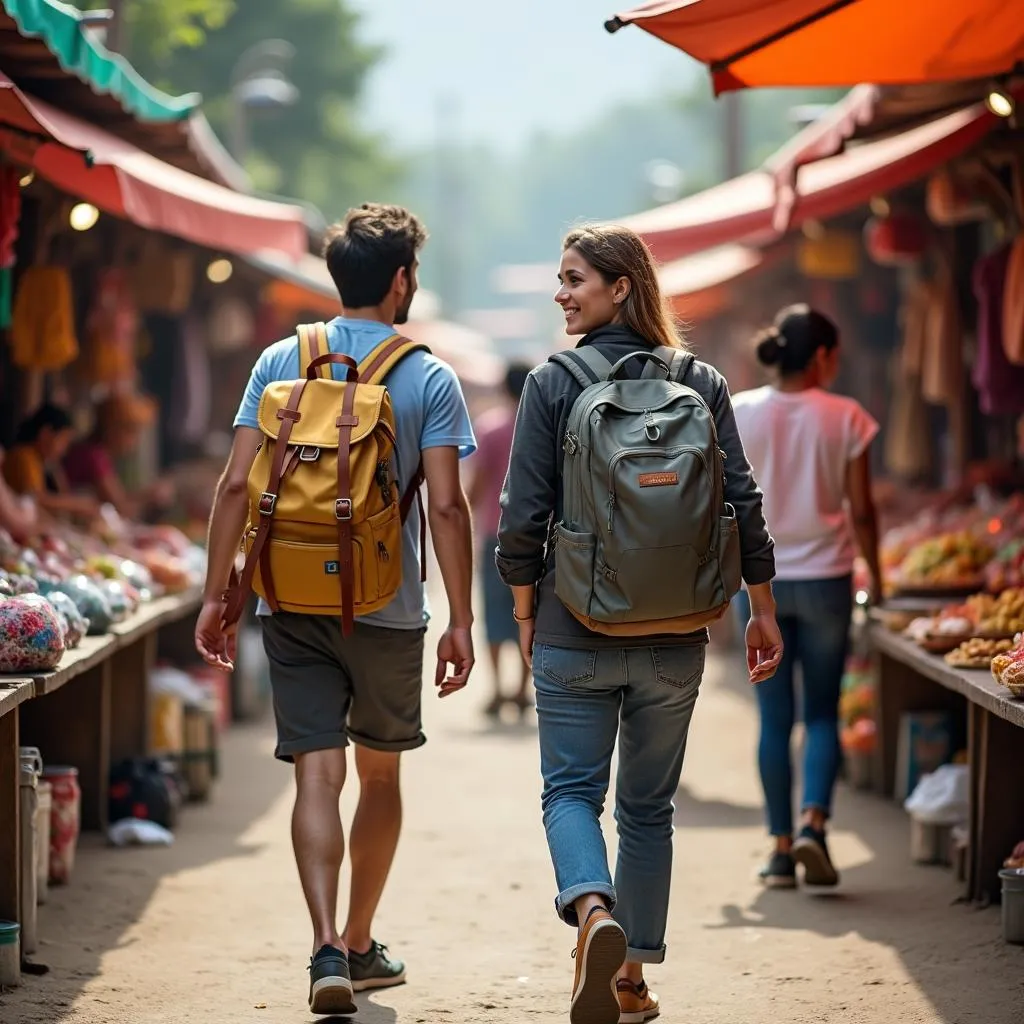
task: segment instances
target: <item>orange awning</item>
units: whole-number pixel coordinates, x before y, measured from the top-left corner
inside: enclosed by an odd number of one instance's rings
[[[309,251],[303,210],[298,206],[268,201],[240,193],[170,165],[107,132],[22,93],[0,73],[0,132],[7,126],[3,145],[64,192],[89,202],[105,212],[209,248],[246,254],[268,249],[297,258]]]
[[[763,255],[760,250],[737,245],[729,245],[683,258],[660,266],[658,274],[660,287],[676,314],[690,321],[706,319],[716,314],[728,305],[730,292],[728,285],[756,268],[762,263]]]
[[[683,200],[626,218],[621,222],[642,235],[660,260],[665,261],[728,243],[763,244],[778,237],[781,227],[797,226],[810,219],[827,219],[866,203],[875,195],[897,189],[926,175],[933,169],[965,152],[988,134],[999,121],[979,104],[890,138],[850,147],[839,155],[812,163],[801,170],[798,188],[789,195],[777,192],[775,176],[763,170],[751,172]]]
[[[710,66],[716,93],[751,87],[780,86],[841,86],[867,82],[882,84],[944,81],[1009,74],[1024,57],[1024,0],[657,0],[621,14],[606,23],[610,31],[633,23]]]

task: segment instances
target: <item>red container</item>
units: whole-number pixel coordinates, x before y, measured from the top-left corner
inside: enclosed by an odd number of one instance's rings
[[[81,793],[78,781],[78,769],[70,766],[46,766],[41,776],[52,786],[52,799],[49,874],[49,882],[56,885],[66,884],[69,880],[73,870],[80,829]]]

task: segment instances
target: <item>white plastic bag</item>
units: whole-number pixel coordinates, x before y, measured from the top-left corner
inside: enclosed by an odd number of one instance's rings
[[[111,844],[117,847],[123,847],[131,845],[154,846],[169,846],[173,844],[174,838],[173,834],[159,824],[149,821],[132,818],[119,820],[108,828],[108,838]]]
[[[969,814],[969,768],[965,765],[946,764],[932,773],[922,776],[914,790],[905,802],[904,806],[914,819],[922,824],[943,825],[957,825],[967,822]]]

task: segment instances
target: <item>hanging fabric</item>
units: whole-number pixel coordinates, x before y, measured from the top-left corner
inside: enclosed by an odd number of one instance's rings
[[[1016,366],[1009,361],[1004,344],[1004,297],[1006,293],[1007,275],[1011,254],[1011,246],[1004,246],[977,261],[972,275],[973,289],[978,305],[977,354],[972,378],[979,395],[979,408],[987,415],[1018,415],[1024,412],[1024,366]]]
[[[12,359],[15,365],[24,370],[46,372],[60,370],[78,358],[79,348],[75,328],[71,283],[67,271],[61,266],[28,267],[20,278],[14,303],[10,336]]]
[[[139,319],[126,272],[119,268],[108,268],[98,273],[94,299],[86,321],[85,351],[81,364],[82,377],[91,386],[101,386],[113,391],[124,390],[133,386],[137,376],[137,360],[136,349],[139,326]]]
[[[1024,365],[1024,234],[1020,234],[1012,244],[1006,272],[1003,305],[1003,343],[1006,357],[1013,365]]]
[[[961,348],[962,334],[955,285],[950,265],[944,260],[929,285],[929,299],[926,323],[925,347],[922,368],[921,389],[924,399],[933,404],[947,406],[957,401],[961,393],[963,368]]]

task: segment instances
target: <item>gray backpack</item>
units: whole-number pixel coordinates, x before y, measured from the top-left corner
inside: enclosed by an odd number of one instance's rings
[[[563,519],[553,530],[556,565],[556,593],[568,610],[591,630],[607,635],[636,636],[689,633],[721,618],[742,582],[736,511],[725,502],[723,458],[712,413],[700,394],[682,383],[693,362],[692,354],[666,347],[630,354],[613,365],[591,345],[551,356],[551,360],[566,369],[584,389],[571,408],[563,444]],[[634,358],[648,361],[640,379],[623,379],[624,366]]]

